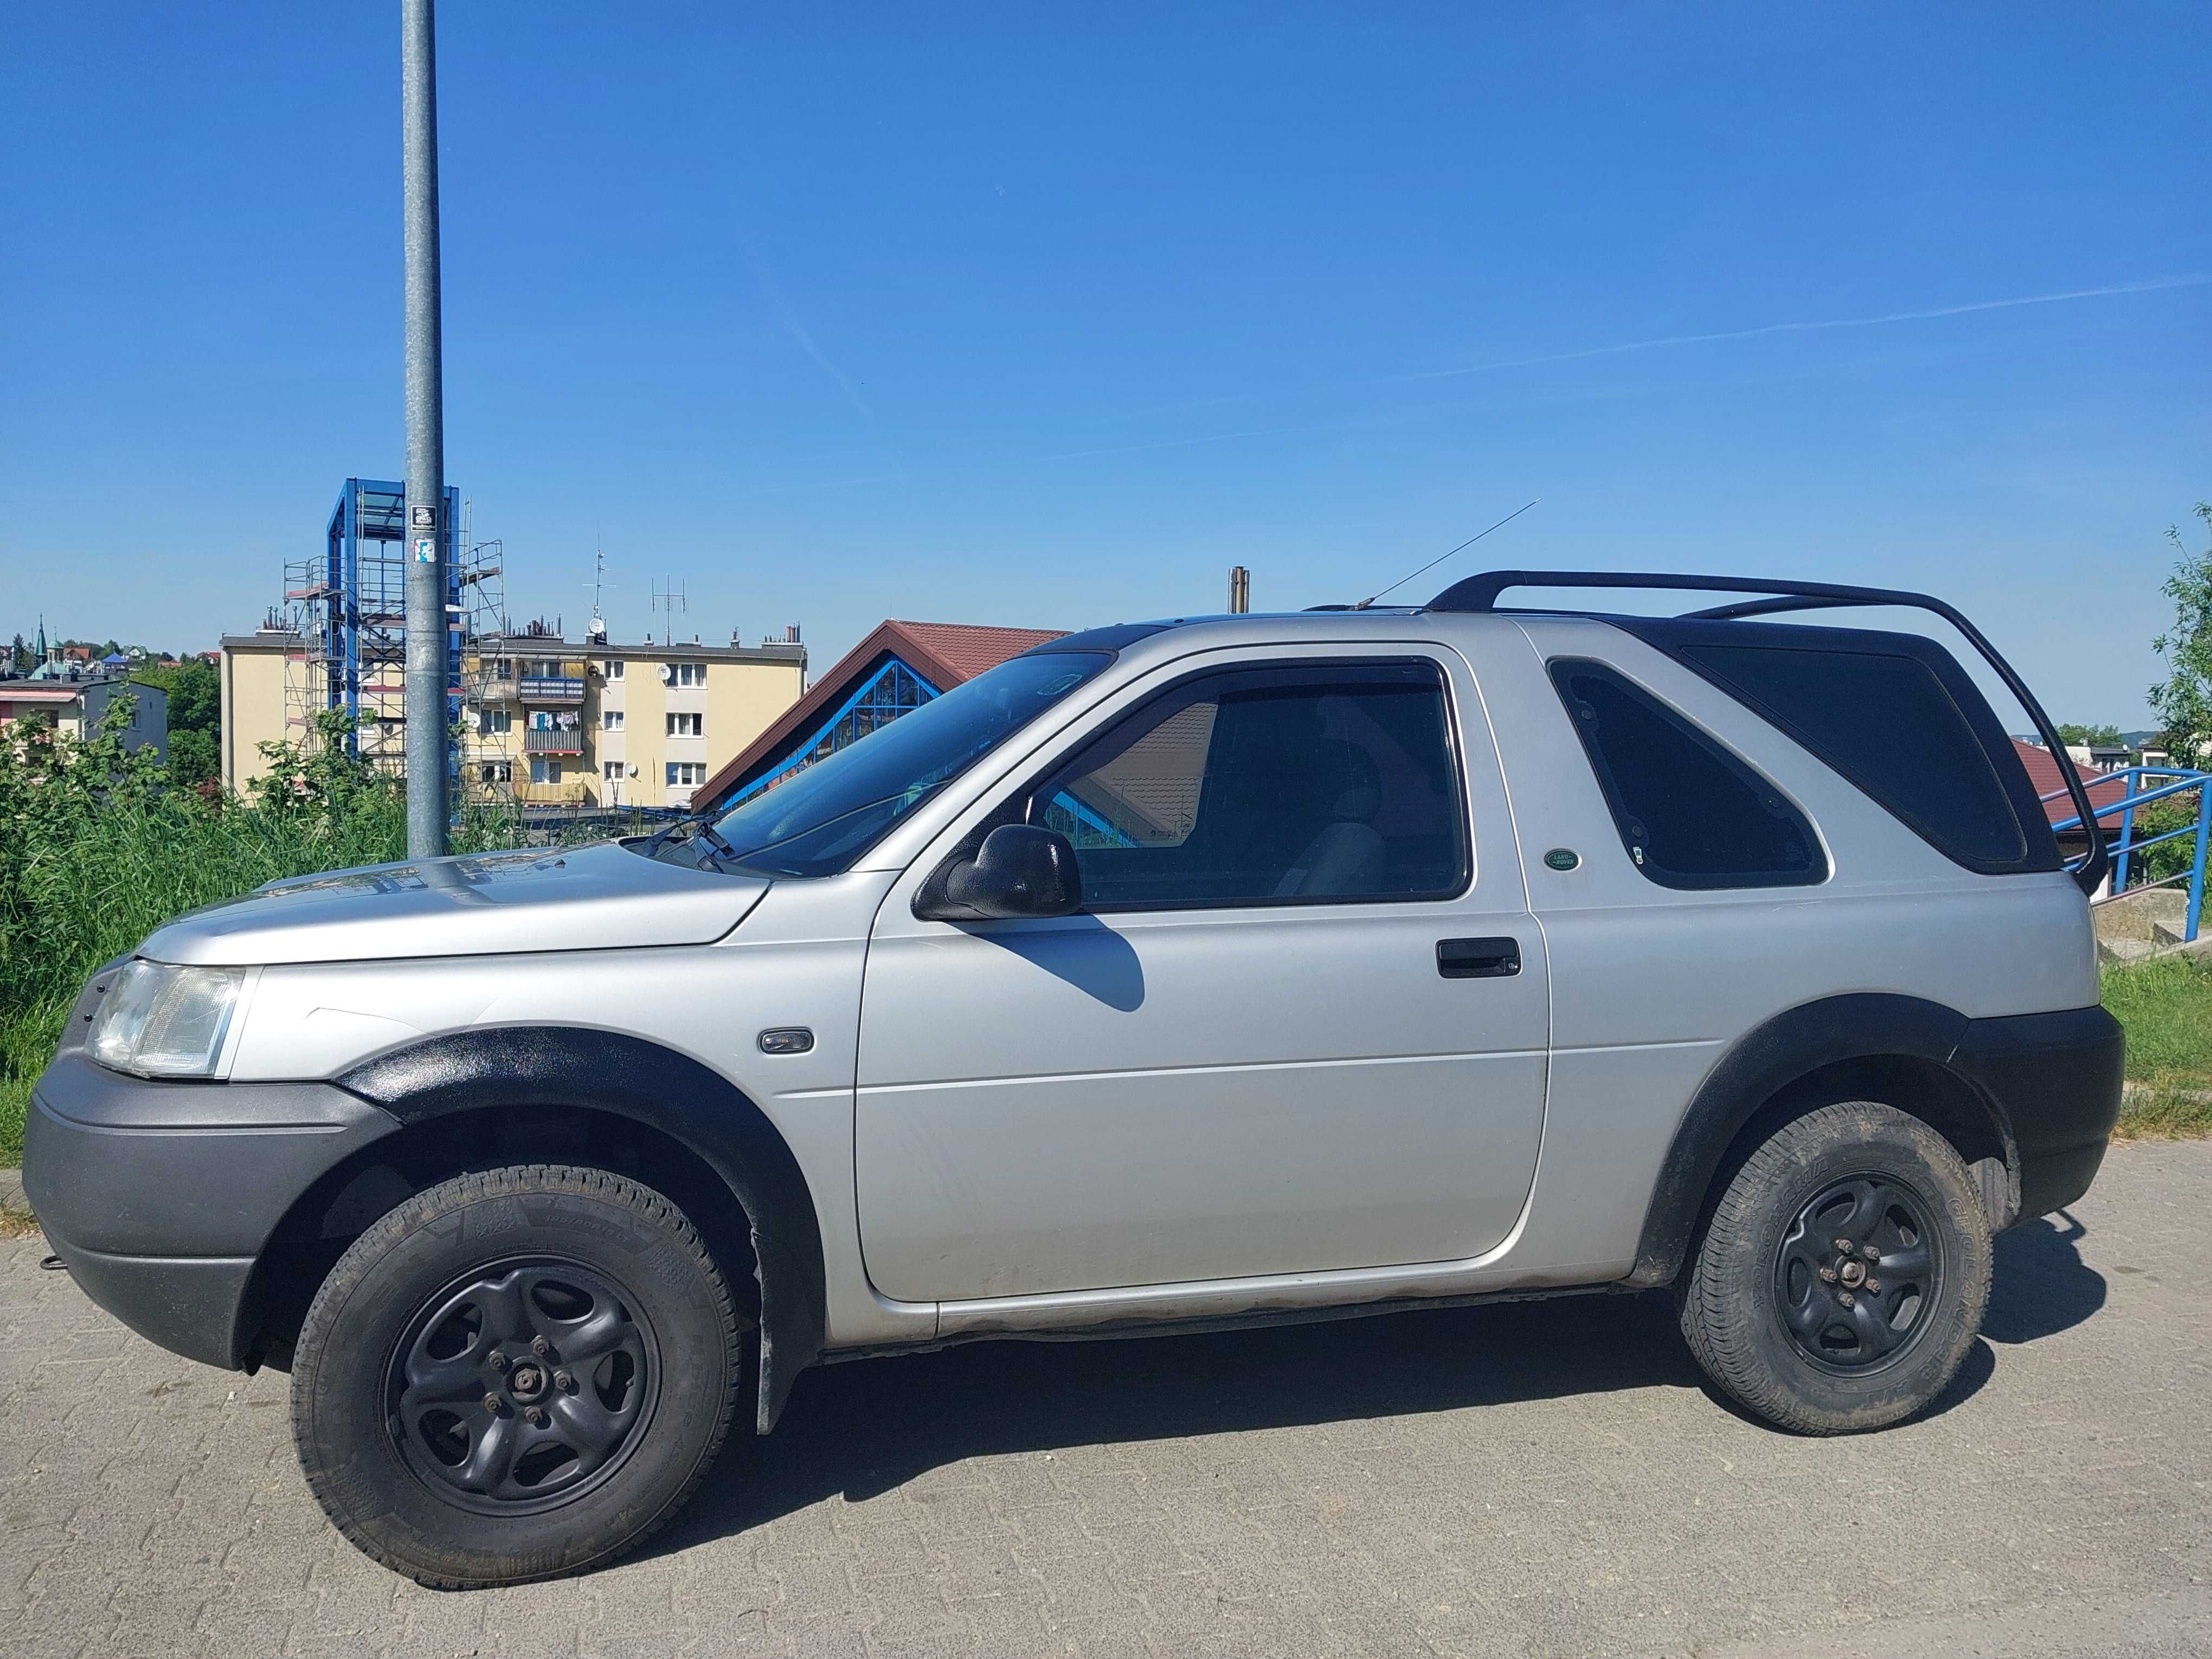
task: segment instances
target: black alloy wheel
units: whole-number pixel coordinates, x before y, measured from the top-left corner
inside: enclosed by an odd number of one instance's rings
[[[409,1469],[450,1501],[490,1513],[545,1508],[572,1500],[611,1474],[648,1427],[659,1379],[659,1348],[651,1327],[632,1311],[637,1301],[609,1278],[571,1260],[544,1256],[476,1269],[427,1301],[394,1351],[386,1380],[394,1439]]]
[[[1928,1326],[1921,1316],[1937,1302],[1942,1279],[1941,1240],[1929,1219],[1927,1202],[1908,1184],[1873,1175],[1856,1175],[1827,1185],[1801,1207],[1777,1250],[1774,1271],[1776,1308],[1795,1346],[1811,1364],[1842,1374],[1864,1373],[1901,1361]]]

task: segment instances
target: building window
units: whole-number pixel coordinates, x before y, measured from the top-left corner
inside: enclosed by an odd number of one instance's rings
[[[507,784],[512,781],[512,762],[501,761],[482,763],[479,768],[480,782],[487,786]]]
[[[605,731],[616,732],[624,730],[625,711],[613,709],[602,709],[602,726]]]
[[[672,737],[703,737],[703,714],[696,713],[673,713],[666,715],[666,735]]]
[[[605,671],[606,678],[611,680],[621,680],[624,678],[625,662],[622,659],[611,659],[607,662]]]
[[[601,772],[603,779],[608,781],[615,781],[620,780],[623,775],[625,769],[623,763],[617,761],[606,761],[602,763]]]
[[[479,732],[488,735],[506,734],[511,731],[513,716],[510,710],[485,708],[478,711],[477,720]]]
[[[560,762],[542,757],[533,757],[531,763],[532,781],[534,784],[558,785],[562,781]]]
[[[706,769],[703,763],[672,762],[665,764],[665,781],[669,787],[694,787],[704,783]]]
[[[665,684],[672,686],[689,687],[704,685],[706,678],[706,664],[684,662],[663,665],[663,678]]]

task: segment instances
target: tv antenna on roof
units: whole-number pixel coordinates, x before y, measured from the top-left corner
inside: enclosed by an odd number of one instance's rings
[[[592,636],[604,636],[606,633],[602,600],[603,589],[614,585],[605,582],[605,555],[595,537],[593,580],[589,585],[593,592],[594,600],[589,632]]]
[[[1540,502],[1539,496],[1448,551],[1419,568],[1379,592],[1350,607],[1356,611],[1370,608],[1385,595],[1473,544]]]
[[[673,578],[655,578],[653,582],[651,606],[653,611],[667,612],[670,617],[669,638],[673,641],[673,617],[678,614],[688,613],[688,599],[684,580]]]

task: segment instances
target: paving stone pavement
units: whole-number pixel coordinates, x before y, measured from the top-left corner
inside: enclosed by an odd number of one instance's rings
[[[2122,1146],[2075,1212],[2005,1236],[1984,1339],[1935,1415],[1892,1432],[1843,1441],[1795,1440],[1741,1419],[1704,1392],[1660,1298],[1590,1297],[1282,1329],[1081,1345],[997,1344],[824,1368],[803,1377],[777,1435],[724,1465],[703,1498],[637,1559],[582,1580],[462,1595],[426,1592],[368,1563],[329,1530],[296,1472],[281,1376],[233,1376],[172,1358],[125,1333],[40,1262],[38,1242],[0,1245],[0,1656],[611,1655],[1670,1655],[2181,1654],[2211,1651],[2212,1144]]]

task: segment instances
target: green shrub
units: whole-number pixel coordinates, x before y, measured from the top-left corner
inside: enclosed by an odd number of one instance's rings
[[[404,792],[349,752],[350,720],[341,712],[324,714],[311,744],[263,745],[272,768],[246,798],[207,799],[179,785],[149,750],[125,750],[120,735],[129,721],[128,698],[118,696],[100,729],[79,742],[56,733],[50,725],[26,720],[0,739],[0,1166],[16,1164],[31,1085],[51,1056],[69,1006],[93,969],[134,947],[152,929],[179,913],[243,893],[268,880],[405,858]],[[457,853],[521,844],[521,826],[511,811],[471,806],[453,836]]]

